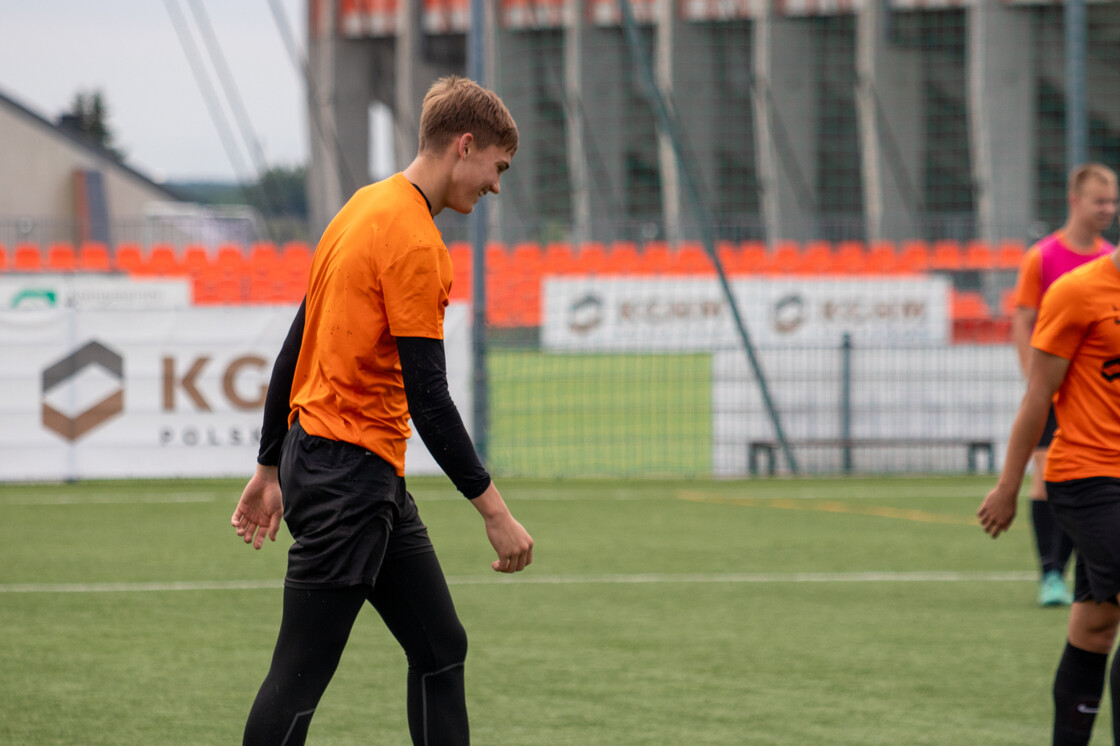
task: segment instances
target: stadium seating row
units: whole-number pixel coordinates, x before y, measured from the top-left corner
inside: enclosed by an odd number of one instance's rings
[[[780,242],[772,248],[761,242],[720,243],[716,249],[727,274],[879,274],[1005,270],[1016,270],[1024,252],[1023,242],[1010,241],[994,246],[982,241],[914,241],[873,243],[812,241],[802,245],[793,241]],[[257,264],[274,262],[294,251],[301,256],[311,253],[306,243],[287,243],[281,250],[268,242],[246,247],[226,246],[213,253],[200,246],[189,246],[179,251],[168,245],[156,244],[146,250],[137,244],[121,243],[112,250],[103,243],[86,243],[77,248],[71,243],[56,243],[43,247],[38,244],[17,244],[10,250],[0,243],[0,271],[104,272],[113,271],[146,274],[190,274],[208,264]],[[641,247],[632,242],[621,241],[610,244],[591,242],[580,245],[523,243],[508,247],[492,243],[487,252],[487,264],[498,269],[513,267],[530,274],[625,274],[650,275],[706,274],[715,271],[705,251],[698,243],[686,242],[673,249],[666,242],[649,242]],[[470,246],[453,243],[452,255],[470,258]]]
[[[37,244],[17,244],[11,252],[0,244],[0,272],[117,272],[139,277],[190,277],[197,304],[296,303],[303,297],[312,251],[306,243],[292,242],[279,247],[271,243],[223,246],[213,251],[200,246],[175,247],[157,243],[146,250],[136,244],[121,243],[112,250],[101,243],[48,245],[45,250]],[[664,243],[650,242],[640,249],[635,243],[618,242],[609,246],[591,242],[574,249],[567,244],[518,244],[510,248],[495,243],[488,247],[486,263],[489,287],[501,290],[487,294],[488,322],[501,327],[540,325],[541,278],[547,275],[703,276],[715,274],[712,264],[699,244],[685,244],[674,250]],[[1023,255],[1023,244],[1010,242],[995,248],[977,242],[962,246],[958,243],[909,241],[896,248],[892,243],[879,243],[868,248],[858,243],[780,243],[770,251],[762,243],[722,244],[717,248],[726,273],[732,276],[765,274],[804,275],[904,274],[977,270],[1015,270]],[[992,310],[979,292],[955,291],[952,304],[953,321],[972,324],[1011,317],[1014,307],[1008,291],[997,308]],[[468,301],[472,291],[472,246],[454,242],[449,248],[455,270],[453,296]]]

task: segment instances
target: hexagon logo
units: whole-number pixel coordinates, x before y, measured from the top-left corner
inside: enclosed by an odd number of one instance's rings
[[[123,411],[124,397],[123,356],[94,340],[44,370],[42,374],[42,424],[69,441],[74,441]],[[107,378],[108,395],[104,384],[100,387],[99,400],[89,404],[78,403],[67,413],[48,402],[52,392],[56,395],[68,386],[79,387],[81,377],[89,373],[98,373]]]

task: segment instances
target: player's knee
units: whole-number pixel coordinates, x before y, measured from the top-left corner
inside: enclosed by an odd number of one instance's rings
[[[456,618],[437,629],[429,629],[423,644],[413,645],[406,652],[410,668],[425,672],[439,671],[465,662],[467,650],[467,637],[465,629]]]

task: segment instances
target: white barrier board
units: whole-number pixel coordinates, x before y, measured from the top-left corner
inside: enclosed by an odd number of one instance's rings
[[[763,280],[739,280],[730,284],[753,343],[764,346],[833,346],[847,333],[854,342],[944,344],[949,340],[951,324],[949,301],[950,281],[941,277],[918,278],[870,277],[835,279],[777,277]],[[544,279],[542,326],[542,347],[555,351],[699,351],[742,346],[728,305],[715,278],[553,277]]]
[[[0,276],[0,310],[38,311],[53,308],[73,308],[83,310],[132,310],[185,309],[191,305],[193,293],[190,280],[183,278],[133,278],[125,276],[92,275],[27,274]]]
[[[250,476],[258,450],[264,398],[274,361],[295,315],[295,306],[275,306],[143,311],[95,311],[64,308],[0,311],[0,481],[133,477]],[[445,330],[450,392],[469,428],[472,414],[469,309],[460,303],[447,308]],[[407,454],[407,474],[439,473],[439,469],[415,434]]]

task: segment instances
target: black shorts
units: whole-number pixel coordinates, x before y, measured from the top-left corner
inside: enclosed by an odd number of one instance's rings
[[[1058,425],[1056,417],[1056,413],[1053,405],[1051,405],[1044,430],[1035,449],[1048,449],[1051,444]]]
[[[279,474],[283,497],[284,519],[294,540],[289,552],[285,586],[306,589],[332,587],[373,586],[384,559],[434,551],[426,529],[402,477],[384,459],[356,445],[309,435],[295,422],[285,438]]]
[[[1108,477],[1094,477],[1058,482],[1046,482],[1047,498],[1055,518],[1061,527],[1071,537],[1077,554],[1074,596],[1077,601],[1116,602],[1120,589],[1120,479]]]

